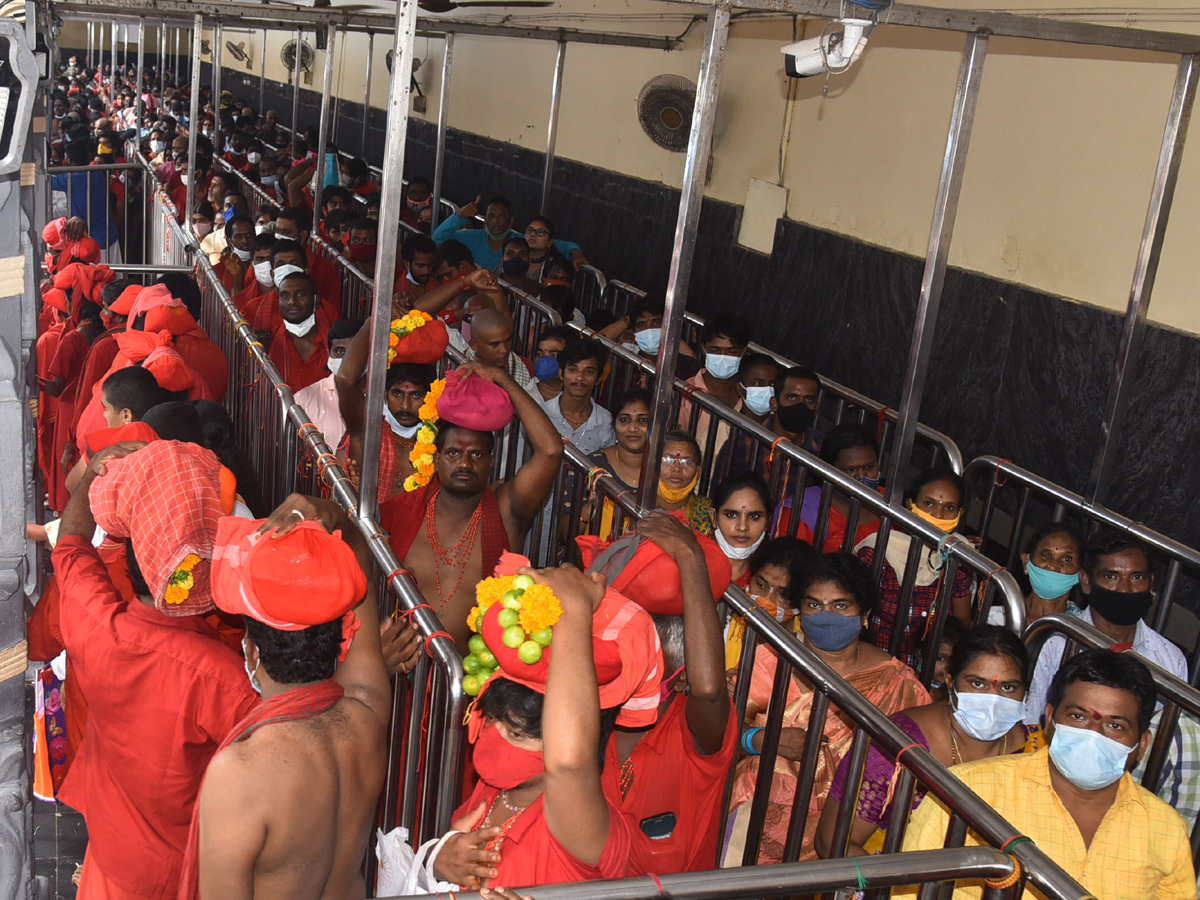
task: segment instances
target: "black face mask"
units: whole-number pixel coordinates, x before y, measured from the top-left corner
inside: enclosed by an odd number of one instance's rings
[[[1134,625],[1148,613],[1152,605],[1153,597],[1150,590],[1128,593],[1115,591],[1092,584],[1089,594],[1084,595],[1089,606],[1102,617],[1115,625],[1126,627]]]
[[[776,413],[779,424],[786,431],[793,434],[801,434],[813,426],[815,419],[815,412],[802,402],[788,406],[779,405]]]
[[[530,261],[518,256],[507,259],[502,261],[502,269],[505,274],[516,276],[522,276],[526,274],[530,266]]]

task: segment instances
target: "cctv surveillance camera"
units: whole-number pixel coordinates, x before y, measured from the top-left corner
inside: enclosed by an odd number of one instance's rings
[[[859,58],[867,42],[865,32],[873,23],[869,20],[847,18],[835,21],[844,27],[842,31],[830,31],[819,36],[784,46],[781,51],[785,56],[785,70],[788,77],[798,78],[811,77],[827,70],[835,72],[845,70]]]

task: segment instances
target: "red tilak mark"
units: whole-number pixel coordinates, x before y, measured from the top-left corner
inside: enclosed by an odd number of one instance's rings
[[[1094,721],[1101,721],[1102,717],[1099,713],[1095,711],[1091,711],[1092,716]]]

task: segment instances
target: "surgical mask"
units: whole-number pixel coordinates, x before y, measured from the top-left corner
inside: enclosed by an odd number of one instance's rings
[[[766,529],[752,545],[744,547],[737,547],[729,543],[718,527],[713,534],[722,552],[730,559],[742,560],[747,559],[756,551],[766,538]]]
[[[165,142],[161,141],[151,141],[150,146],[151,152],[156,155],[162,153],[165,149]]]
[[[844,616],[832,610],[824,610],[801,616],[800,623],[806,637],[816,648],[831,652],[843,650],[860,637],[862,629],[862,620],[857,616]]]
[[[246,153],[247,161],[252,165],[258,165],[261,160],[261,153],[254,151]]]
[[[780,426],[786,431],[793,434],[802,434],[812,427],[815,421],[815,412],[803,403],[797,403],[789,406],[778,405],[776,415]]]
[[[190,176],[186,174],[180,174],[180,180],[183,186],[187,186],[190,185]]]
[[[1070,575],[1041,568],[1031,563],[1027,563],[1026,570],[1033,592],[1039,597],[1045,600],[1054,600],[1070,592],[1080,581],[1078,572]]]
[[[295,336],[303,336],[313,329],[316,323],[315,311],[311,315],[300,323],[296,324],[284,320],[285,329],[291,334]]]
[[[705,358],[705,369],[716,378],[724,380],[732,377],[737,373],[741,360],[740,356],[721,354],[712,354],[706,353]]]
[[[635,354],[638,353],[639,347],[638,343],[635,341],[627,341],[621,342],[621,346],[628,351]]]
[[[231,247],[233,254],[237,256],[241,261],[245,262],[250,260],[252,256],[251,250],[243,250],[235,247]]]
[[[326,366],[329,371],[334,374],[337,374],[343,362],[343,358],[337,358],[330,356],[327,360]]]
[[[990,742],[998,740],[1025,718],[1025,705],[1022,701],[992,693],[962,693],[952,690],[950,694],[954,719],[967,735],[982,742]]]
[[[638,346],[641,351],[648,354],[657,354],[661,343],[662,334],[661,329],[649,329],[649,328],[635,333],[635,339]]]
[[[1054,723],[1054,730],[1049,749],[1050,758],[1061,775],[1081,790],[1097,790],[1108,786],[1119,780],[1126,770],[1127,760],[1134,749],[1090,729],[1085,729]]]
[[[255,234],[260,235],[267,232],[269,226],[265,224],[255,224]]]
[[[415,435],[420,426],[419,422],[412,426],[402,426],[385,404],[383,411],[383,415],[386,423],[393,433],[402,438],[406,439],[412,439]]]
[[[198,223],[193,223],[192,226],[193,233],[198,237],[203,238],[212,232],[212,224],[207,222],[200,222]]]
[[[953,532],[958,526],[962,517],[961,511],[952,519],[944,519],[933,516],[932,514],[915,506],[910,501],[908,509],[920,518],[940,530],[947,533]]]
[[[539,381],[546,381],[554,378],[558,376],[560,369],[559,364],[556,358],[552,356],[544,356],[536,359],[534,363],[534,371],[535,375]]]
[[[236,214],[236,210],[231,207],[223,210],[222,215],[223,219],[227,222],[231,220]]]
[[[261,657],[252,671],[248,663],[248,655],[246,649],[245,640],[243,639],[242,643],[244,659],[244,667],[253,690],[257,693],[261,695],[262,691],[261,685],[256,676],[258,669],[261,664]]]
[[[747,408],[756,415],[766,415],[770,410],[770,402],[774,395],[774,388],[769,385],[766,386],[752,386],[744,388],[745,396],[744,401]]]
[[[295,273],[303,273],[305,270],[301,267],[285,263],[275,267],[272,272],[272,279],[276,288],[281,287],[282,281],[288,276]]]
[[[529,260],[517,256],[502,261],[502,270],[504,274],[516,276],[522,276],[526,274],[529,268],[530,264]]]
[[[1093,583],[1090,592],[1086,597],[1088,607],[1113,624],[1126,627],[1134,625],[1148,613],[1153,603],[1153,594],[1149,590],[1138,592],[1120,592],[1100,587]]]
[[[272,271],[270,260],[264,260],[253,264],[254,275],[258,283],[265,287],[273,286]]]
[[[882,474],[873,478],[865,476],[855,476],[857,481],[872,490],[877,490],[882,486],[883,480]]]
[[[347,188],[351,185],[352,181],[352,177],[347,174],[342,174],[340,180],[341,186]]]
[[[277,175],[263,175],[260,180],[263,187],[268,188],[272,188],[276,185]]]

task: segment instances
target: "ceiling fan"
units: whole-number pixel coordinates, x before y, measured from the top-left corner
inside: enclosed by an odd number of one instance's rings
[[[554,0],[474,0],[474,2],[455,2],[455,0],[418,0],[418,7],[425,12],[442,13],[458,10],[468,10],[475,7],[486,8],[511,8],[515,7],[532,8],[548,7],[553,5]],[[314,0],[312,8],[335,8],[348,11],[373,10],[378,8],[361,4],[341,5],[334,6],[331,0]]]

